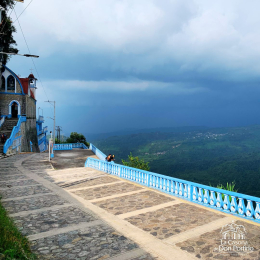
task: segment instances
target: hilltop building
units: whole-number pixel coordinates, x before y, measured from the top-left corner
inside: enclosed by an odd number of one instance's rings
[[[5,145],[0,145],[0,152],[9,153],[16,151],[17,152],[42,151],[46,146],[46,138],[43,137],[44,134],[46,136],[47,129],[42,127],[42,123],[44,122],[43,117],[36,121],[36,82],[37,80],[32,73],[26,78],[22,78],[18,76],[10,69],[3,64],[0,91],[0,134],[5,133],[8,139]],[[41,149],[38,149],[40,145]]]

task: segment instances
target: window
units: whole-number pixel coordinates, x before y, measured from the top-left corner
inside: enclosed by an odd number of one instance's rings
[[[7,79],[7,90],[15,90],[15,78],[11,75],[9,75]]]
[[[1,79],[2,83],[1,81],[1,91],[5,91],[5,79],[2,75]]]

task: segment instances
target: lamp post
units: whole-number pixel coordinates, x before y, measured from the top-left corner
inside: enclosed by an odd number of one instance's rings
[[[25,54],[11,53],[1,52],[3,51],[0,52],[1,54],[14,55],[23,56],[28,57],[39,58],[39,56],[37,55]]]
[[[43,109],[41,108],[39,106],[38,111],[38,117],[40,117],[39,110],[41,109],[42,111],[42,117],[43,115]]]
[[[54,139],[53,137],[53,142],[55,145],[55,101],[48,101],[50,100],[44,102],[53,103],[54,107],[54,116],[53,121],[54,119],[53,133]]]

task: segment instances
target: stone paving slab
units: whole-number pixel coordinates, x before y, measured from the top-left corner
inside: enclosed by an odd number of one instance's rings
[[[176,244],[179,247],[183,250],[190,253],[191,255],[195,255],[197,258],[205,260],[213,259],[234,260],[240,259],[247,260],[260,260],[260,226],[253,225],[243,221],[236,221],[235,224],[238,225],[242,225],[245,229],[241,231],[245,233],[245,239],[223,239],[223,233],[222,227],[214,231],[206,233],[198,237]],[[250,251],[241,248],[244,246],[254,248]]]
[[[24,179],[28,179],[28,177],[24,175],[20,174],[21,175],[0,175],[0,182],[7,181],[17,180]],[[0,170],[1,172],[1,167]]]
[[[134,191],[142,189],[143,188],[132,184],[126,183],[116,183],[118,184],[104,186],[91,189],[83,190],[72,192],[73,193],[87,200],[91,200],[95,199],[109,196],[117,194],[126,193],[124,192]]]
[[[8,202],[3,201],[2,204],[5,207],[9,214],[25,211],[43,208],[52,206],[57,205],[62,205],[68,202],[65,201],[65,200],[60,197],[56,195],[44,195],[40,197],[39,197],[16,200],[6,201]]]
[[[51,162],[54,168],[57,169],[62,169],[66,168],[66,169],[70,168],[79,167],[84,167],[85,162],[88,157],[90,157],[98,159],[98,158],[91,150],[87,149],[74,149],[71,151],[55,151],[55,156],[52,160]]]
[[[187,230],[210,222],[217,219],[225,217],[223,215],[215,213],[199,207],[193,206],[189,204],[184,203],[180,203],[170,207],[163,208],[159,210],[142,214],[132,217],[125,219],[132,224],[148,232],[154,236],[160,239],[164,239],[169,237],[180,233]]]
[[[154,257],[153,257],[149,254],[146,254],[132,259],[130,260],[152,260],[159,259]]]
[[[82,211],[78,208],[71,206],[70,207],[62,208],[54,210],[50,210],[36,214],[34,213],[24,216],[20,216],[14,217],[14,221],[19,228],[23,235],[30,235],[57,229],[66,227],[72,224],[78,224],[82,222],[88,222],[96,220],[96,218]]]
[[[7,199],[19,197],[32,195],[39,194],[51,193],[52,191],[48,189],[41,185],[36,185],[38,186],[21,187],[15,188],[11,188],[7,190],[0,190],[0,194],[2,197],[2,199]]]
[[[73,173],[75,174],[65,175],[52,175],[52,179],[53,178],[59,182],[59,181],[62,182],[68,182],[68,181],[70,182],[78,179],[82,179],[89,178],[89,176],[85,173]]]
[[[197,239],[206,232],[211,233],[217,230],[224,223],[228,223],[226,215],[203,208],[163,194],[125,181],[121,183],[101,183],[88,186],[91,181],[87,181],[83,187],[83,183],[74,183],[81,176],[82,172],[86,170],[86,177],[95,176],[99,179],[108,177],[117,181],[118,179],[108,175],[104,177],[98,176],[105,173],[89,169],[83,168],[59,170],[53,170],[47,159],[47,154],[34,154],[21,165],[21,161],[5,159],[7,163],[5,165],[8,169],[2,176],[9,176],[15,166],[26,176],[36,181],[54,193],[29,195],[22,197],[11,198],[3,201],[11,215],[20,226],[33,244],[33,251],[39,255],[39,259],[79,259],[102,260],[106,259],[113,260],[145,260],[158,259],[162,260],[183,259],[225,259],[222,255],[216,254],[209,258],[204,258],[208,249],[207,245],[198,243]],[[252,229],[255,233],[251,235],[254,242],[259,245],[259,230],[255,229],[256,225],[252,225]],[[170,198],[170,203],[153,197],[153,193]],[[123,205],[127,212],[118,214],[112,210]],[[86,187],[81,196],[76,195],[76,185],[82,185],[79,189]],[[66,185],[57,186],[52,180],[66,181]],[[140,195],[146,192],[153,192],[143,199],[139,201]],[[249,259],[258,259],[257,251]],[[67,185],[71,185],[74,182],[73,188],[64,189]],[[116,205],[117,201],[125,197],[120,204]],[[211,239],[207,237],[206,241],[210,246]],[[201,226],[203,231],[195,234]],[[1,182],[9,182],[15,179],[8,179]],[[78,209],[79,213],[73,211],[68,209]],[[109,206],[104,202],[114,202]],[[0,181],[1,181],[1,162],[0,164]],[[195,242],[197,246],[188,244]],[[127,187],[122,187],[129,184],[131,188]],[[30,188],[26,186],[18,189]],[[103,209],[97,205],[104,205]],[[106,225],[101,223],[108,223],[110,227]],[[92,191],[84,195],[86,191]],[[113,231],[117,233],[114,237]],[[190,252],[192,246],[194,251]],[[95,185],[105,185],[101,187]],[[17,189],[12,188],[8,191]],[[95,218],[91,219],[92,214]],[[142,248],[138,247],[137,242]]]
[[[0,182],[0,191],[1,189],[1,188],[5,188],[18,187],[30,185],[36,185],[40,184],[35,181],[30,179],[23,179],[21,180],[13,181],[13,180],[2,182]]]
[[[69,174],[74,174],[74,168],[69,170],[73,170],[73,172],[71,173],[70,173],[66,170],[61,170],[57,171],[53,170],[46,169],[48,170],[43,170],[39,171],[39,169],[33,170],[34,169],[30,169],[30,172],[32,172],[42,177],[51,182],[57,182],[57,180],[62,180],[63,176],[65,179],[67,176],[71,178]],[[80,172],[86,178],[96,177],[96,176],[104,174],[105,173],[100,172],[100,174],[94,171],[85,170],[83,174],[82,171],[83,170],[84,170],[83,166],[80,171],[79,169],[78,172]],[[69,182],[69,179],[68,180]]]
[[[138,245],[129,239],[117,232],[109,226],[105,225],[98,225],[80,230],[72,231],[67,233],[33,241],[32,242],[32,250],[38,254],[40,259],[53,259],[57,260],[72,259],[84,259],[89,260],[104,259],[138,248]]]
[[[9,175],[17,175],[15,174],[19,175],[17,174],[21,175],[21,172],[17,169],[14,168],[14,166],[10,167],[11,168],[3,167],[0,166],[0,180],[2,175],[4,176]]]
[[[74,184],[73,186],[73,184],[69,187],[65,188],[68,189],[73,189],[85,187],[88,187],[101,184],[116,182],[119,180],[117,179],[112,177],[106,176],[107,177],[102,177],[94,179],[89,179],[79,184]]]
[[[22,163],[22,166],[26,169],[33,169],[37,170],[46,169],[53,169],[48,160],[37,160],[37,158],[35,155],[36,158],[30,159],[32,160],[27,160]]]
[[[143,191],[145,192],[138,193],[138,195],[135,194],[107,200],[96,202],[94,204],[104,209],[113,214],[117,215],[141,209],[150,207],[167,202],[174,201],[174,199],[156,192],[150,191]]]

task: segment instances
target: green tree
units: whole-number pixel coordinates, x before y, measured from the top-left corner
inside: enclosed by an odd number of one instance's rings
[[[219,184],[218,183],[217,188],[220,189],[226,190],[232,192],[236,192],[239,190],[235,189],[235,181],[231,182],[233,183],[229,183],[227,182],[226,186],[222,185],[223,184]],[[231,196],[229,196],[229,200],[231,203],[232,199]],[[223,193],[222,196],[223,201],[225,197]]]
[[[18,49],[15,48],[16,42],[13,37],[13,33],[17,31],[16,30],[12,23],[11,19],[7,16],[7,12],[14,7],[14,0],[1,0],[0,5],[5,9],[2,13],[2,21],[0,21],[0,33],[1,31],[0,40],[0,47],[1,51],[8,53],[18,53]],[[4,54],[2,58],[2,63],[5,65],[10,58],[10,55],[8,55]]]
[[[67,138],[66,142],[69,143],[84,143],[85,145],[89,146],[89,144],[86,140],[85,136],[76,132],[73,132],[71,133],[69,138]]]
[[[150,163],[148,162],[144,162],[144,160],[143,159],[139,159],[139,157],[134,157],[131,152],[129,156],[128,154],[128,157],[129,161],[128,162],[123,160],[122,158],[122,163],[127,166],[140,169],[144,170],[149,171],[150,168],[148,164]]]

